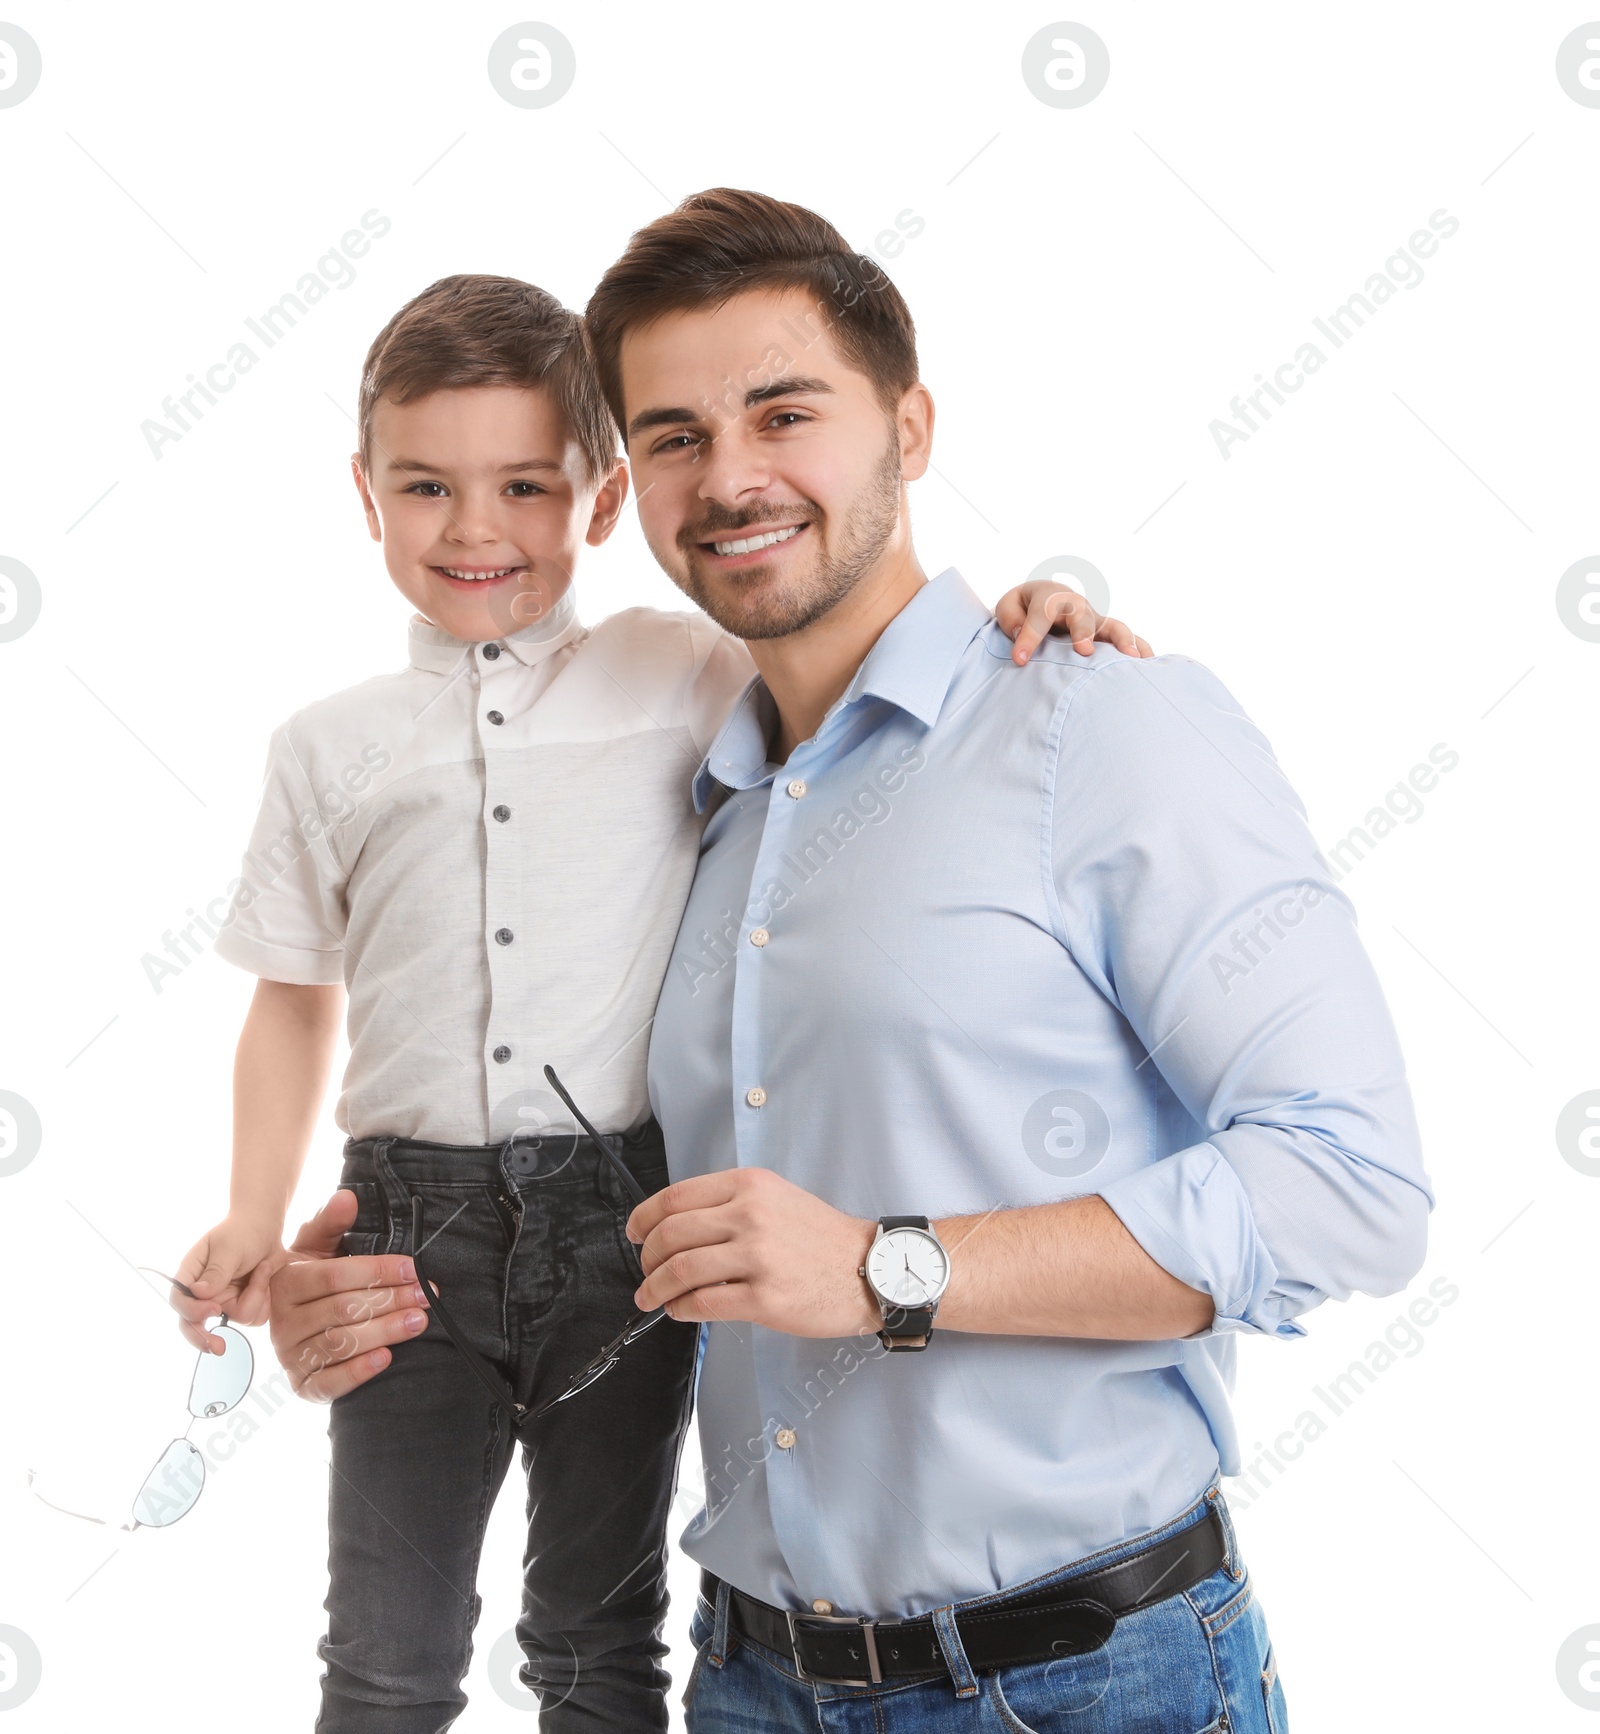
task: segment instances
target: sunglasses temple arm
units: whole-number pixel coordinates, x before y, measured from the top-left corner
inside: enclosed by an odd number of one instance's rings
[[[630,1170],[577,1106],[551,1066],[547,1064],[543,1069],[548,1081],[577,1120],[584,1131],[599,1147],[627,1192],[636,1204],[644,1203],[647,1196]]]
[[[516,1425],[529,1417],[526,1408],[514,1400],[504,1382],[498,1378],[449,1315],[434,1286],[423,1272],[417,1252],[423,1242],[423,1206],[420,1197],[412,1196],[412,1228],[413,1264],[419,1278],[430,1291],[429,1308],[476,1376],[498,1405],[507,1409]]]

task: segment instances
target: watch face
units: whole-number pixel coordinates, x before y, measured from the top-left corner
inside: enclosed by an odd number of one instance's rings
[[[947,1252],[933,1235],[911,1228],[899,1228],[884,1233],[870,1249],[866,1267],[868,1278],[875,1291],[891,1305],[915,1309],[933,1303],[942,1293],[950,1276]]]

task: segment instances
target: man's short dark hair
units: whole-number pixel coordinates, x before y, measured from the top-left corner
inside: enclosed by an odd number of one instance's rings
[[[824,316],[827,330],[843,359],[871,379],[885,408],[892,408],[919,377],[913,320],[902,296],[872,258],[851,250],[835,227],[809,209],[754,192],[720,187],[688,197],[672,212],[633,234],[622,256],[605,273],[587,306],[585,321],[601,389],[619,428],[626,429],[620,378],[620,352],[625,334],[668,314],[696,308],[715,308],[746,291],[797,289],[810,294]]]

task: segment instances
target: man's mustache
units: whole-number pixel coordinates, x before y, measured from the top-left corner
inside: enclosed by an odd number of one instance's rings
[[[696,525],[682,529],[677,536],[678,545],[687,552],[699,543],[729,538],[742,531],[761,525],[812,523],[820,520],[822,513],[816,506],[806,503],[784,508],[767,507],[753,508],[743,511],[716,511],[709,514]]]

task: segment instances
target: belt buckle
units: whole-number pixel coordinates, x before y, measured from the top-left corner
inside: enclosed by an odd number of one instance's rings
[[[850,1685],[877,1684],[883,1681],[875,1638],[876,1620],[855,1616],[830,1615],[784,1610],[788,1625],[792,1659],[799,1677],[804,1683]],[[798,1647],[796,1624],[797,1619],[823,1623],[856,1627],[862,1632],[869,1670],[867,1680],[856,1677],[829,1677],[810,1673],[801,1659]]]

